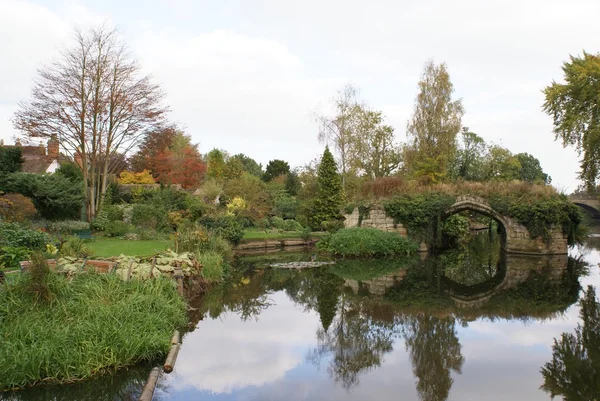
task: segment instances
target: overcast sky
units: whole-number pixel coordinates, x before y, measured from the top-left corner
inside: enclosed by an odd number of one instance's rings
[[[571,55],[599,51],[600,25],[600,2],[596,0],[413,0],[306,0],[302,1],[282,0],[87,0],[50,0],[40,1],[0,0],[0,137],[10,142],[15,133],[10,120],[18,101],[28,100],[36,69],[50,61],[69,40],[73,28],[106,21],[117,27],[142,65],[164,89],[171,112],[170,119],[184,126],[205,153],[216,146],[233,154],[243,152],[264,164],[274,158],[286,159],[293,166],[303,166],[322,152],[312,111],[326,109],[330,98],[347,82],[359,87],[363,99],[373,107],[384,111],[388,123],[395,127],[399,142],[406,139],[406,122],[410,118],[423,65],[429,59],[447,62],[456,97],[462,98],[466,112],[462,123],[490,142],[508,147],[512,151],[533,153],[559,190],[573,190],[577,185],[578,157],[573,149],[565,149],[553,138],[551,118],[542,112],[543,95],[540,91],[554,80],[562,80],[561,64]]]

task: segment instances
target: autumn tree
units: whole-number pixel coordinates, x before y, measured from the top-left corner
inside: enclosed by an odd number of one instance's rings
[[[544,89],[545,101],[542,109],[553,118],[555,139],[561,139],[563,147],[574,146],[581,157],[579,177],[584,182],[589,190],[595,188],[600,171],[600,95],[600,53],[595,55],[584,52],[582,57],[570,56],[570,61],[563,63],[564,83],[551,82],[553,83]]]
[[[440,181],[446,178],[448,163],[454,155],[456,148],[456,137],[461,127],[461,121],[464,111],[461,100],[453,100],[452,95],[454,90],[445,62],[437,65],[432,61],[428,61],[425,65],[424,71],[418,85],[419,89],[412,118],[408,123],[407,127],[409,143],[405,150],[405,161],[410,172],[416,177],[427,176],[429,181]]]
[[[226,162],[227,152],[215,148],[208,153],[205,158],[207,165],[207,176],[216,180],[223,180],[225,175],[226,166]]]
[[[171,147],[175,136],[182,130],[175,125],[167,125],[156,127],[147,132],[143,139],[139,144],[137,152],[128,160],[133,172],[140,172],[144,170],[148,170],[154,173],[157,179],[156,171],[158,171],[158,156],[167,149]]]
[[[154,172],[159,182],[165,184],[178,184],[187,189],[197,187],[203,179],[206,172],[206,166],[198,149],[198,145],[191,142],[191,137],[183,132],[178,131],[173,138],[171,145],[158,154],[156,158],[156,166]]]
[[[85,32],[76,30],[74,45],[62,52],[62,56],[49,65],[39,69],[30,101],[20,103],[13,119],[14,127],[30,138],[50,137],[57,135],[63,150],[70,155],[76,155],[83,172],[88,219],[92,219],[100,209],[112,170],[110,164],[111,156],[117,153],[125,154],[137,144],[147,131],[160,124],[166,110],[161,104],[163,95],[158,86],[152,83],[149,77],[142,74],[140,66],[132,57],[114,30],[98,27]]]

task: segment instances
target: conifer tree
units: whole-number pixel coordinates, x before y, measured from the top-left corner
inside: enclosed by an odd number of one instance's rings
[[[344,196],[343,192],[341,176],[338,172],[334,158],[328,147],[326,147],[319,166],[317,174],[317,192],[314,200],[313,213],[311,220],[311,226],[314,228],[319,228],[322,222],[329,221],[340,220],[342,217],[340,213]]]

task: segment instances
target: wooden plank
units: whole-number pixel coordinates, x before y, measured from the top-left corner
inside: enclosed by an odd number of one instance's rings
[[[153,395],[158,381],[160,370],[156,367],[151,370],[148,379],[144,386],[143,390],[138,400],[139,401],[152,401]]]
[[[180,342],[180,335],[178,330],[175,330],[171,339],[171,343],[172,345],[179,344]]]

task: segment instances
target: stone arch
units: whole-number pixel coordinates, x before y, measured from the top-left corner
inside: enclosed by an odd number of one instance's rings
[[[502,244],[502,248],[506,249],[508,235],[507,232],[507,228],[510,223],[507,218],[494,210],[483,198],[472,196],[459,196],[454,204],[447,209],[442,215],[443,220],[455,214],[465,211],[473,211],[493,219],[499,223]]]
[[[527,228],[515,220],[496,211],[484,198],[470,195],[457,196],[456,202],[445,211],[442,215],[447,217],[465,210],[471,210],[490,217],[499,222],[502,227],[502,249],[509,253],[524,254],[542,254],[546,255],[555,254],[568,254],[568,244],[567,237],[562,231],[561,227],[550,229],[549,239],[542,239],[541,237],[531,238],[530,234]]]

